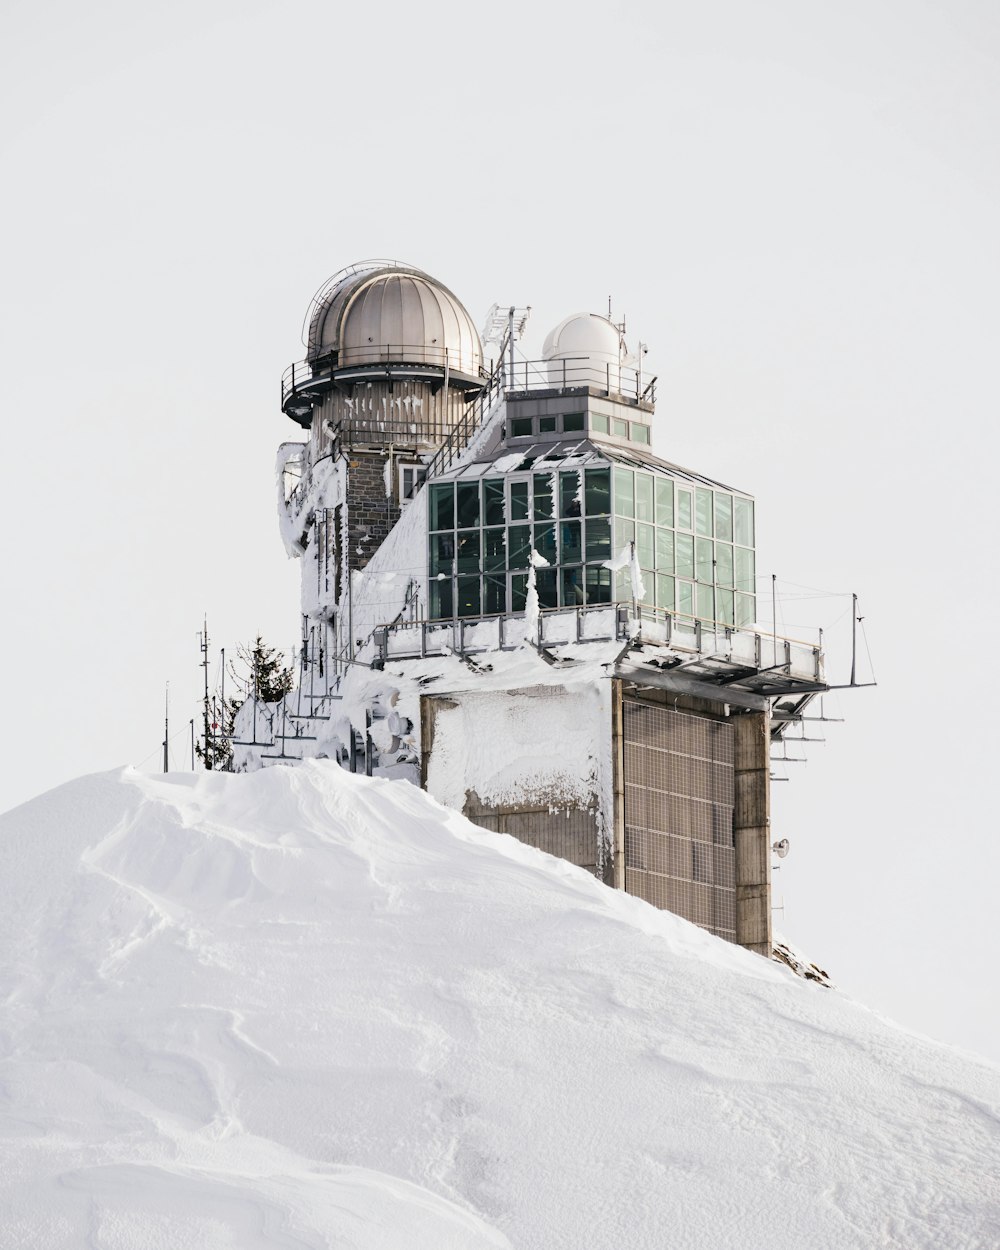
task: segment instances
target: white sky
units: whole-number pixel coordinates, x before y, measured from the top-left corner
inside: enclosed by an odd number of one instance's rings
[[[7,2],[0,35],[3,407],[9,447],[2,461],[5,691],[2,808],[86,771],[159,759],[164,681],[171,680],[175,729],[196,713],[197,631],[206,610],[213,644],[231,647],[258,632],[289,649],[297,634],[297,568],[285,560],[274,519],[272,469],[276,443],[297,434],[277,405],[280,371],[303,353],[298,331],[312,291],[338,267],[369,256],[400,256],[454,288],[478,322],[493,301],[531,304],[535,343],[567,313],[613,307],[648,344],[659,379],[656,450],[758,496],[758,570],[785,583],[778,620],[793,635],[808,623],[844,624],[845,599],[806,599],[800,586],[859,593],[881,685],[839,699],[846,717],[776,791],[776,834],[793,842],[778,879],[785,931],[854,995],[914,1028],[1000,1058],[996,997],[995,665],[987,641],[997,622],[994,466],[1000,288],[1000,10],[993,3],[627,3],[620,6],[387,4],[355,9],[310,3],[32,4]],[[831,646],[831,664],[845,677],[850,656]]]

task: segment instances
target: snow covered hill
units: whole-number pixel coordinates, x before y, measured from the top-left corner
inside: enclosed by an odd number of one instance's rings
[[[795,1250],[883,1247],[965,1250],[1000,1246],[1000,1070],[905,1032],[860,1006],[598,883],[580,870],[469,824],[406,783],[363,779],[319,762],[244,776],[106,774],[74,781],[0,818],[0,1211],[0,1247],[166,1250],[503,1247],[587,1250]]]

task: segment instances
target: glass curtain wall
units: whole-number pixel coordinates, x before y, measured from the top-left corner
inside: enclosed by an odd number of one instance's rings
[[[643,577],[646,604],[684,615],[738,626],[752,623],[755,617],[754,520],[752,499],[681,482],[659,474],[614,467],[546,471],[430,485],[429,522],[430,618],[472,617],[525,610],[530,550],[546,558],[548,566],[535,569],[539,603],[542,608],[605,604],[632,599],[631,577],[627,565],[633,541]],[[627,566],[614,573],[603,565],[614,557],[624,557]]]

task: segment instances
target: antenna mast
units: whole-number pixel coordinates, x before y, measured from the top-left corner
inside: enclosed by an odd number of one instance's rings
[[[203,630],[200,635],[200,648],[203,655],[202,665],[204,672],[203,733],[204,737],[204,762],[206,770],[211,770],[212,766],[209,750],[209,744],[210,728],[209,723],[208,656],[209,640],[207,630],[207,615],[203,623]]]
[[[163,745],[163,773],[169,772],[169,759],[168,754],[169,732],[169,681],[167,681],[165,691],[165,725]]]

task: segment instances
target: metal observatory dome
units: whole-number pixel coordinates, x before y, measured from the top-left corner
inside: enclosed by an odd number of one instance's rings
[[[440,282],[417,268],[394,261],[377,260],[352,265],[329,280],[314,298],[307,316],[307,359],[313,366],[331,366],[338,371],[373,365],[424,365],[479,381],[482,370],[482,345],[476,327],[461,301]]]

